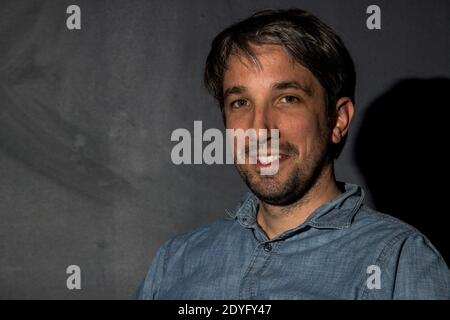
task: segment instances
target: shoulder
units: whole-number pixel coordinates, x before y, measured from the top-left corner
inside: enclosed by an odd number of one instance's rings
[[[196,269],[198,263],[206,265],[211,262],[211,252],[223,252],[216,249],[227,240],[227,235],[233,233],[232,229],[235,228],[235,220],[226,219],[222,219],[214,222],[197,228],[178,235],[168,240],[161,245],[157,251],[153,259],[148,272],[136,296],[139,299],[152,299],[157,298],[161,289],[170,287],[179,277],[183,273],[190,270]]]
[[[378,263],[398,263],[400,259],[407,260],[425,256],[445,263],[441,255],[426,236],[416,228],[388,214],[381,213],[366,206],[362,206],[355,218],[351,228],[361,246],[367,248],[371,247]]]
[[[361,224],[362,228],[366,228],[373,237],[382,239],[385,246],[384,250],[394,251],[395,249],[404,251],[409,246],[415,246],[424,250],[427,250],[439,255],[439,253],[423,233],[413,226],[391,215],[382,213],[364,206],[362,209],[362,213],[356,223],[356,225]]]
[[[361,229],[365,231],[370,235],[374,237],[379,237],[391,242],[399,241],[411,236],[423,236],[419,230],[403,221],[391,215],[377,211],[365,205],[362,205],[351,226],[356,229]]]
[[[364,230],[364,241],[372,242],[375,256],[374,264],[380,267],[382,274],[382,282],[386,289],[391,289],[393,299],[450,299],[450,272],[442,256],[425,235],[414,227],[390,215],[381,213],[367,207],[363,207],[360,214],[356,215],[354,225],[356,230]],[[377,291],[366,290],[365,297],[377,297]]]
[[[237,226],[237,220],[229,218],[227,219],[224,218],[188,231],[180,234],[166,241],[161,248],[167,252],[167,254],[171,255],[188,251],[191,255],[195,251],[202,251],[208,248],[213,247],[217,244],[222,244],[230,238],[236,230]]]

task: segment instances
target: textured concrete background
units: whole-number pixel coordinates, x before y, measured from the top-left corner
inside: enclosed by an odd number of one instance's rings
[[[161,243],[174,235],[224,216],[223,208],[235,205],[245,187],[231,166],[208,165],[175,166],[170,160],[172,130],[183,127],[193,130],[193,120],[202,120],[204,129],[212,127],[222,128],[221,117],[213,100],[202,87],[202,69],[212,38],[226,26],[260,9],[299,7],[315,13],[341,34],[354,58],[358,74],[357,97],[357,115],[346,147],[336,166],[338,178],[368,187],[365,171],[378,164],[370,157],[357,157],[358,149],[368,155],[375,150],[385,158],[384,166],[389,166],[390,159],[400,159],[392,172],[409,163],[411,159],[432,149],[429,140],[411,145],[420,149],[395,155],[398,146],[391,146],[387,154],[376,135],[385,129],[383,121],[401,106],[387,137],[403,132],[406,139],[427,133],[448,103],[450,68],[450,4],[447,0],[419,1],[402,0],[394,1],[282,1],[278,0],[226,1],[64,1],[35,1],[1,0],[0,8],[0,298],[65,299],[130,298],[144,276],[152,256]],[[360,148],[355,145],[367,107],[380,106],[379,99],[392,88],[397,96],[374,125]],[[66,267],[73,263],[82,268],[82,290],[69,291],[66,287]],[[366,28],[366,8],[371,4],[380,5],[382,12],[382,30],[371,31]],[[66,7],[74,3],[81,7],[81,30],[69,31],[66,27]],[[443,230],[430,229],[427,234],[448,255],[449,248]],[[434,187],[428,174],[419,185],[414,173],[399,181],[404,185]],[[394,86],[403,79],[417,79],[425,82],[398,90]],[[436,153],[414,167],[416,171],[432,167]],[[367,188],[367,204],[375,205],[374,191]],[[407,95],[411,104],[420,101],[413,111],[402,102]],[[431,193],[424,203],[444,201]],[[435,219],[428,211],[425,216],[433,221],[448,213],[442,210]],[[419,124],[423,114],[433,114],[426,124]],[[427,97],[436,95],[436,87],[441,95],[429,105]],[[440,76],[439,85],[422,80]],[[444,138],[437,132],[431,138],[435,143]],[[404,187],[397,181],[393,193]],[[411,112],[419,123],[411,123]],[[414,200],[407,197],[399,202]]]

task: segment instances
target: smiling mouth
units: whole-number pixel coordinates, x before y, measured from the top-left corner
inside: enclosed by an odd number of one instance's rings
[[[282,162],[283,162],[289,158],[289,156],[284,154],[281,154],[277,155],[267,155],[265,156],[261,155],[257,158],[256,165],[256,166],[260,168],[264,168],[272,166],[275,161],[278,161],[279,166]]]

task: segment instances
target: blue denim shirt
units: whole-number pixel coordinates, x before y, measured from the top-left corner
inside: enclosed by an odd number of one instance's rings
[[[159,249],[137,294],[137,299],[450,299],[450,272],[442,257],[425,236],[411,226],[393,217],[371,210],[362,203],[364,195],[361,187],[345,183],[345,193],[314,211],[303,224],[269,240],[255,220],[259,201],[252,193],[247,193],[240,205],[234,211],[228,211],[232,218],[221,220],[176,237],[168,241]]]

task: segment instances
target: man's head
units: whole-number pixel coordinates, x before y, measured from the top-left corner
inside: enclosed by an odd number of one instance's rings
[[[279,129],[279,140],[280,158],[278,174],[271,176],[261,176],[261,163],[237,165],[237,169],[253,192],[263,201],[276,205],[285,205],[298,201],[320,178],[326,169],[332,168],[333,157],[337,157],[343,145],[353,113],[355,74],[353,62],[341,39],[327,26],[317,18],[303,10],[288,10],[284,11],[263,11],[224,30],[213,41],[211,51],[207,59],[205,74],[205,84],[219,102],[227,129]],[[266,141],[270,146],[270,135]]]

